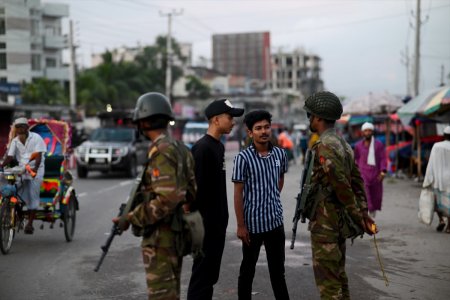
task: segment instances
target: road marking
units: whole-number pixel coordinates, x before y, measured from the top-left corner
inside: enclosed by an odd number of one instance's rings
[[[128,180],[126,181],[120,182],[119,185],[115,185],[105,188],[104,188],[93,193],[94,194],[99,194],[116,189],[116,188],[125,186],[129,185],[134,181],[130,180]],[[78,198],[82,198],[88,196],[89,193],[85,192],[78,194]]]
[[[120,186],[124,186],[128,185],[132,183],[132,180],[128,180],[126,181],[120,182],[119,186],[120,184]]]

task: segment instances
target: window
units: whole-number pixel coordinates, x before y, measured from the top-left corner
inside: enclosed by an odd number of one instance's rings
[[[7,64],[6,60],[7,58],[6,53],[0,53],[0,70],[6,70],[7,68]]]
[[[31,26],[30,31],[32,36],[38,36],[40,33],[40,24],[39,20],[36,20],[32,19],[31,22]]]
[[[41,69],[41,56],[37,54],[32,54],[31,59],[31,69],[35,71],[40,71]]]
[[[32,8],[31,10],[30,8],[30,15],[33,16],[40,16],[40,11],[37,9]]]
[[[292,57],[287,57],[286,60],[286,65],[288,66],[292,66]]]
[[[2,42],[0,42],[0,49],[6,49],[6,43]]]
[[[55,29],[54,27],[50,26],[46,26],[45,29],[45,35],[50,36],[54,36],[56,34]]]
[[[56,66],[56,59],[54,58],[46,58],[46,67],[49,68],[55,68]]]
[[[6,33],[5,18],[0,18],[0,35],[4,35]]]

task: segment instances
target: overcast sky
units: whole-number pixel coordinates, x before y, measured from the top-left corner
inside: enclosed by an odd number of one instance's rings
[[[199,0],[195,1],[185,0],[46,0],[45,2],[69,3],[70,7],[70,17],[75,23],[75,41],[78,46],[77,61],[85,67],[90,67],[90,55],[123,46],[135,47],[139,43],[143,45],[153,44],[156,36],[167,34],[167,18],[159,15],[173,10],[184,11],[173,20],[173,35],[178,41],[192,43],[194,64],[200,55],[212,59],[212,34],[264,31],[270,31],[272,51],[302,48],[308,53],[317,54],[322,58],[322,76],[326,89],[351,98],[371,92],[388,92],[401,95],[406,94],[406,69],[404,62],[409,56],[411,69],[413,59],[415,30],[410,24],[415,24],[416,0],[275,0]],[[441,66],[444,66],[445,74],[444,82],[449,85],[450,61],[450,0],[422,0],[421,55],[420,91],[440,85],[441,79]]]

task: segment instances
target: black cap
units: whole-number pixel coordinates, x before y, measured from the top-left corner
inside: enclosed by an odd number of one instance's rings
[[[239,117],[243,115],[244,111],[244,109],[240,108],[235,108],[228,99],[217,99],[212,102],[206,107],[205,111],[205,115],[208,120],[214,116],[219,115],[225,113],[227,113],[234,117]]]

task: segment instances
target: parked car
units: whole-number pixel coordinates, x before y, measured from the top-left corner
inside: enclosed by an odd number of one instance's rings
[[[146,162],[149,144],[149,142],[141,136],[135,128],[123,127],[112,127],[108,128],[99,128],[94,130],[88,139],[75,149],[75,153],[78,177],[82,178],[86,178],[89,171],[101,171],[105,173],[112,171],[124,171],[130,177],[136,177],[138,166],[142,165]]]
[[[185,125],[182,136],[182,140],[189,149],[204,135],[206,134],[208,127],[208,123],[206,122],[187,122]]]

